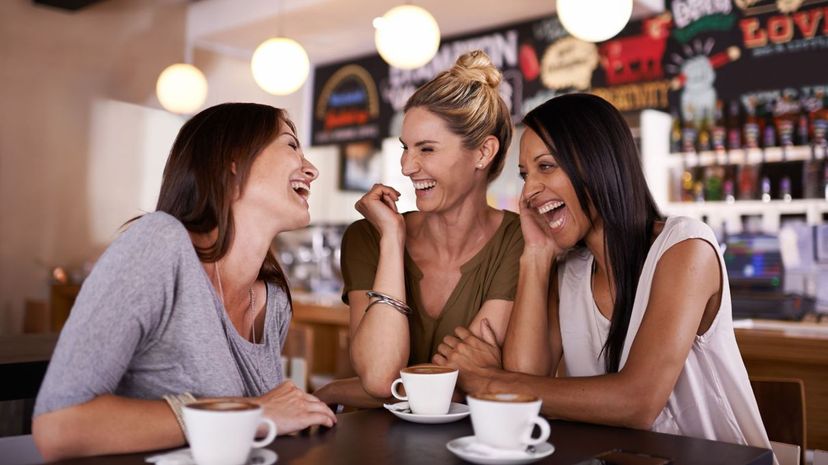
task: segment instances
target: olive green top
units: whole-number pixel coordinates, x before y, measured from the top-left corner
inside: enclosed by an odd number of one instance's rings
[[[434,320],[423,310],[421,296],[424,291],[419,284],[423,274],[406,250],[404,260],[404,276],[406,291],[406,301],[413,311],[409,317],[410,331],[410,355],[409,364],[429,362],[443,338],[459,326],[468,327],[486,300],[495,299],[513,301],[516,293],[519,269],[519,259],[523,249],[523,241],[518,214],[504,210],[503,220],[493,236],[476,255],[461,266],[461,276],[439,316]],[[365,219],[350,224],[342,239],[341,267],[344,281],[342,300],[348,304],[348,292],[355,290],[372,290],[379,257],[380,233]],[[395,311],[389,308],[374,307],[373,311]]]

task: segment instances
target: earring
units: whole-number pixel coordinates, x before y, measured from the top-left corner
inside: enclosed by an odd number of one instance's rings
[[[483,163],[479,163],[475,166],[477,166],[477,168],[483,168]]]

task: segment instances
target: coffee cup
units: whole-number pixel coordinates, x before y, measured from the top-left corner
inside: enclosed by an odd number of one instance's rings
[[[467,396],[473,430],[477,441],[488,446],[501,449],[520,450],[545,442],[549,438],[550,430],[548,422],[539,415],[542,402],[539,398],[531,395],[498,393],[499,394],[476,394]],[[540,429],[540,436],[532,437],[533,429],[536,424]]]
[[[392,395],[399,400],[408,401],[412,413],[427,415],[443,415],[448,413],[458,373],[458,369],[429,364],[422,364],[405,368],[400,371],[401,377],[393,382],[391,388]],[[400,395],[397,388],[401,384],[405,387],[406,396]]]
[[[262,407],[253,403],[237,401],[201,401],[184,406],[182,411],[188,439],[193,457],[197,465],[242,465],[246,463],[252,447],[263,447],[271,443],[277,435],[277,427],[273,421],[263,417]],[[267,425],[267,434],[265,438],[255,441],[256,429],[262,424]]]

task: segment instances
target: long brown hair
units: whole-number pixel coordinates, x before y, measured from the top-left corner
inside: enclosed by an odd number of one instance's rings
[[[165,167],[156,210],[168,213],[181,221],[187,230],[194,233],[205,234],[217,228],[216,242],[206,247],[194,246],[201,262],[211,263],[218,261],[227,253],[234,236],[232,201],[235,194],[243,192],[253,161],[276,137],[281,123],[286,123],[295,133],[295,127],[284,110],[266,105],[251,103],[225,103],[205,109],[188,120],[180,130],[172,147]],[[278,285],[290,296],[286,277],[273,252],[269,250],[259,271],[258,278]],[[235,175],[230,169],[235,164]]]
[[[654,223],[662,218],[647,185],[630,129],[619,111],[605,100],[591,94],[568,94],[551,99],[529,112],[524,118],[524,123],[539,135],[569,178],[584,212],[591,212],[590,203],[603,222],[605,254],[608,258],[616,292],[610,329],[602,350],[607,373],[618,372],[638,284],[643,265],[651,246]]]

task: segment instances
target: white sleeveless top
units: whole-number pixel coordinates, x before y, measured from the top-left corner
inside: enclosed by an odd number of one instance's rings
[[[704,335],[696,336],[683,369],[664,408],[652,426],[653,431],[748,445],[771,449],[736,341],[732,323],[731,299],[728,280],[722,255],[713,232],[706,224],[694,219],[683,217],[668,218],[662,231],[653,244],[644,264],[637,288],[630,322],[620,361],[620,368],[624,366],[648,305],[652,282],[657,264],[663,254],[672,246],[687,239],[700,238],[712,244],[717,251],[723,279],[723,292],[720,306],[713,322]],[[605,374],[604,359],[601,352],[611,324],[599,311],[592,295],[591,283],[592,255],[587,248],[573,250],[559,264],[559,315],[566,375],[576,377],[593,376]]]

